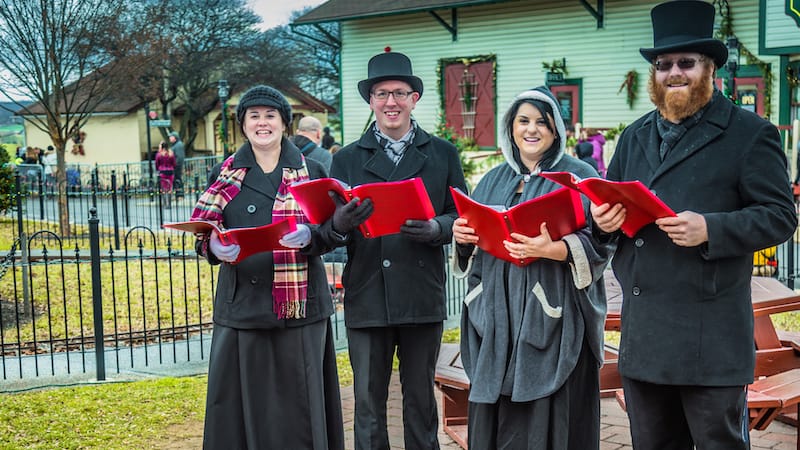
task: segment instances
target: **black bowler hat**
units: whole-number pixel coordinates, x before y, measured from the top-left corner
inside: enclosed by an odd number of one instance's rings
[[[386,52],[373,56],[368,63],[368,78],[359,82],[358,87],[359,92],[364,100],[369,102],[371,88],[376,83],[389,80],[397,80],[406,82],[411,86],[413,91],[419,93],[421,98],[423,91],[423,84],[420,78],[413,75],[412,70],[411,62],[407,56],[401,53],[395,52]]]
[[[713,38],[713,32],[715,9],[713,5],[704,1],[690,0],[680,0],[662,3],[654,7],[651,11],[654,41],[654,48],[640,48],[640,53],[651,64],[657,56],[665,53],[688,52],[696,52],[710,57],[714,60],[716,67],[721,67],[725,64],[728,54],[727,48],[720,40]]]

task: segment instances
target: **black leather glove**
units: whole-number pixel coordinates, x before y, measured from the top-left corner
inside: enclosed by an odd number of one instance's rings
[[[426,221],[422,220],[413,220],[406,220],[405,224],[401,226],[400,230],[403,236],[418,242],[430,242],[439,237],[441,231],[441,227],[438,221],[431,219]]]
[[[358,227],[362,223],[369,218],[372,213],[374,208],[371,199],[364,199],[359,205],[357,197],[345,204],[338,194],[333,191],[329,191],[329,195],[336,204],[336,209],[332,218],[332,227],[334,231],[340,234],[347,234]]]

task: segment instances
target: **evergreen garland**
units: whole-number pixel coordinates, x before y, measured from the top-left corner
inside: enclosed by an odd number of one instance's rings
[[[760,59],[753,53],[739,39],[739,48],[740,56],[744,55],[748,65],[753,65],[757,66],[762,75],[764,82],[764,104],[765,118],[769,119],[772,111],[771,106],[771,99],[774,77],[770,68],[770,64],[765,62]],[[714,0],[713,3],[717,10],[721,19],[720,26],[716,37],[724,42],[730,37],[736,37],[733,31],[733,25],[730,10],[730,6],[727,0]]]

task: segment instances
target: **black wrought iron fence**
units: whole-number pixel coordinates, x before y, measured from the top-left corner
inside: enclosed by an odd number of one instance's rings
[[[87,223],[88,247],[65,241],[51,230],[38,230],[15,242],[9,252],[0,258],[0,361],[3,381],[92,374],[98,381],[106,378],[106,370],[116,373],[141,370],[157,366],[172,366],[205,360],[209,352],[213,298],[216,270],[194,252],[194,236],[176,233],[165,240],[160,237],[161,230],[139,225],[126,230],[120,237],[119,249],[101,246],[101,230],[98,210],[91,206]],[[336,313],[332,319],[337,350],[346,348],[346,335],[344,326],[341,276],[346,256],[340,253],[325,256],[330,285],[337,303]],[[447,287],[449,326],[458,325],[464,291],[463,281],[448,277]]]
[[[145,367],[155,364],[178,363],[205,358],[208,352],[215,270],[193,253],[193,235],[171,241],[164,247],[160,247],[152,230],[141,228],[126,233],[122,239],[122,250],[99,251],[98,221],[96,215],[89,220],[91,246],[88,250],[77,246],[73,249],[63,246],[58,235],[46,230],[36,232],[19,245],[20,251],[6,261],[8,271],[0,280],[0,357],[3,379],[63,375],[96,371],[97,379],[104,379],[106,367],[117,373],[128,368]]]
[[[100,225],[101,248],[120,249],[120,237],[133,228],[143,226],[158,231],[165,222],[188,220],[195,202],[206,186],[208,174],[213,166],[220,161],[220,157],[186,158],[183,169],[182,185],[169,192],[161,192],[156,173],[152,173],[152,163],[146,161],[137,163],[92,165],[68,164],[66,195],[60,198],[53,178],[46,175],[41,165],[20,165],[16,167],[17,189],[17,207],[10,213],[20,225],[17,231],[21,237],[28,236],[39,230],[48,230],[58,234],[65,247],[88,245],[88,225],[89,211],[92,207],[96,208]],[[159,243],[165,245],[168,238],[176,236],[175,232],[159,231],[156,236]],[[61,211],[70,225],[68,230],[60,229]]]

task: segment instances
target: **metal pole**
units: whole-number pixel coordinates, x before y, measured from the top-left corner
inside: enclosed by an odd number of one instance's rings
[[[40,216],[41,220],[44,220],[44,187],[43,172],[44,171],[40,170],[37,175],[38,182],[39,204]]]
[[[24,230],[23,211],[21,189],[21,177],[17,170],[15,176],[15,190],[17,214],[17,221],[18,235],[20,242],[22,275],[23,305],[25,312],[30,312],[32,318],[35,311],[33,311],[30,296],[29,273],[29,260],[27,236]]]
[[[123,208],[125,220],[125,225],[129,227],[130,225],[130,212],[129,199],[130,193],[128,177],[127,172],[123,172]]]
[[[89,211],[89,233],[91,265],[92,293],[94,330],[95,353],[96,359],[96,377],[97,381],[105,381],[104,343],[103,319],[102,304],[102,293],[100,263],[99,230],[99,220],[97,216],[97,208],[93,206]]]
[[[222,101],[222,119],[221,117],[222,123],[222,129],[223,151],[224,159],[227,159],[229,155],[228,150],[227,127],[227,111],[226,113],[227,105],[227,98],[223,98]]]
[[[118,197],[117,187],[116,172],[115,170],[111,170],[111,189],[112,201],[113,223],[114,233],[115,249],[120,251],[120,227],[119,220]]]
[[[145,108],[147,135],[147,140],[146,159],[148,166],[149,180],[149,184],[152,188],[153,184],[153,166],[151,146],[150,123],[150,112],[149,103],[145,103],[144,108]]]

